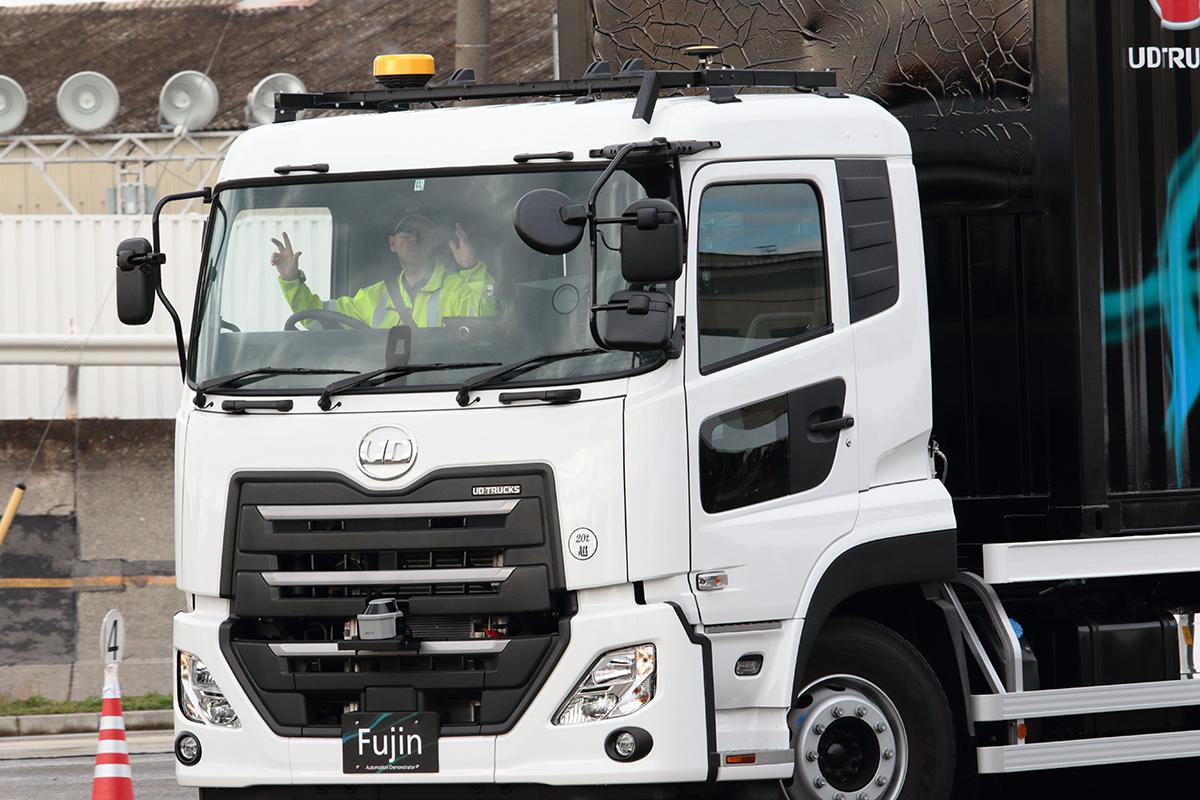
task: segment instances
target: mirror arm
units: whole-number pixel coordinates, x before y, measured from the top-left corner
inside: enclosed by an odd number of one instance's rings
[[[598,265],[597,258],[597,224],[601,221],[596,218],[596,203],[600,192],[609,179],[621,165],[629,154],[638,149],[645,149],[649,143],[632,142],[621,146],[617,151],[605,169],[594,183],[589,191],[585,211],[588,224],[589,247],[589,327],[594,342],[603,349],[610,349],[599,332],[597,312],[605,309],[601,304],[597,304]]]
[[[676,319],[676,323],[671,335],[671,339],[665,354],[669,360],[673,360],[677,359],[682,355],[685,335],[685,318],[679,315]]]
[[[166,255],[161,251],[160,232],[160,216],[165,206],[172,202],[200,198],[205,204],[212,203],[213,193],[211,187],[205,187],[201,190],[166,195],[157,202],[152,217],[152,240],[153,252],[146,257],[146,261],[151,264],[154,274],[155,293],[170,315],[173,323],[182,378],[186,379],[186,352],[180,317],[163,290],[161,276],[161,265],[166,262]]]

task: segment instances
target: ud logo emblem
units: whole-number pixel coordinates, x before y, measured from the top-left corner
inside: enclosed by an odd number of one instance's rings
[[[402,475],[410,469],[415,461],[417,451],[415,438],[406,430],[397,426],[381,426],[367,431],[360,443],[358,453],[358,462],[360,470],[369,477],[384,480],[394,479]]]

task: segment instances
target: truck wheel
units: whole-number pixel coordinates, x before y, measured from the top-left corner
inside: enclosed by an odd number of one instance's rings
[[[906,640],[888,628],[863,618],[831,619],[822,632],[805,671],[802,689],[788,718],[795,758],[793,779],[784,782],[784,792],[790,800],[945,800],[950,796],[955,774],[955,723],[938,679],[920,653]]]

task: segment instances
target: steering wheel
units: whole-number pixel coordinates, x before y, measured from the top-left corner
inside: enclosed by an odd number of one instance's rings
[[[289,316],[284,325],[284,331],[290,331],[297,330],[297,323],[306,320],[312,320],[319,323],[323,330],[330,330],[339,325],[343,328],[369,330],[370,326],[359,320],[342,313],[322,308],[314,308],[297,311]]]

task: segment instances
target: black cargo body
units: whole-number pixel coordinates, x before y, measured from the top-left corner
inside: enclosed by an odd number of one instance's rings
[[[1190,445],[1200,434],[1200,414],[1191,413],[1200,393],[1200,315],[1197,311],[1196,205],[1187,206],[1189,181],[1200,179],[1195,140],[1200,127],[1200,69],[1139,67],[1147,48],[1200,46],[1200,31],[1164,31],[1149,2],[1092,3],[1045,0],[1030,3],[1033,38],[1011,54],[1029,82],[995,81],[946,108],[912,98],[886,104],[910,129],[921,192],[931,318],[935,437],[950,459],[948,486],[955,498],[960,539],[964,544],[1200,530],[1200,449]]]

